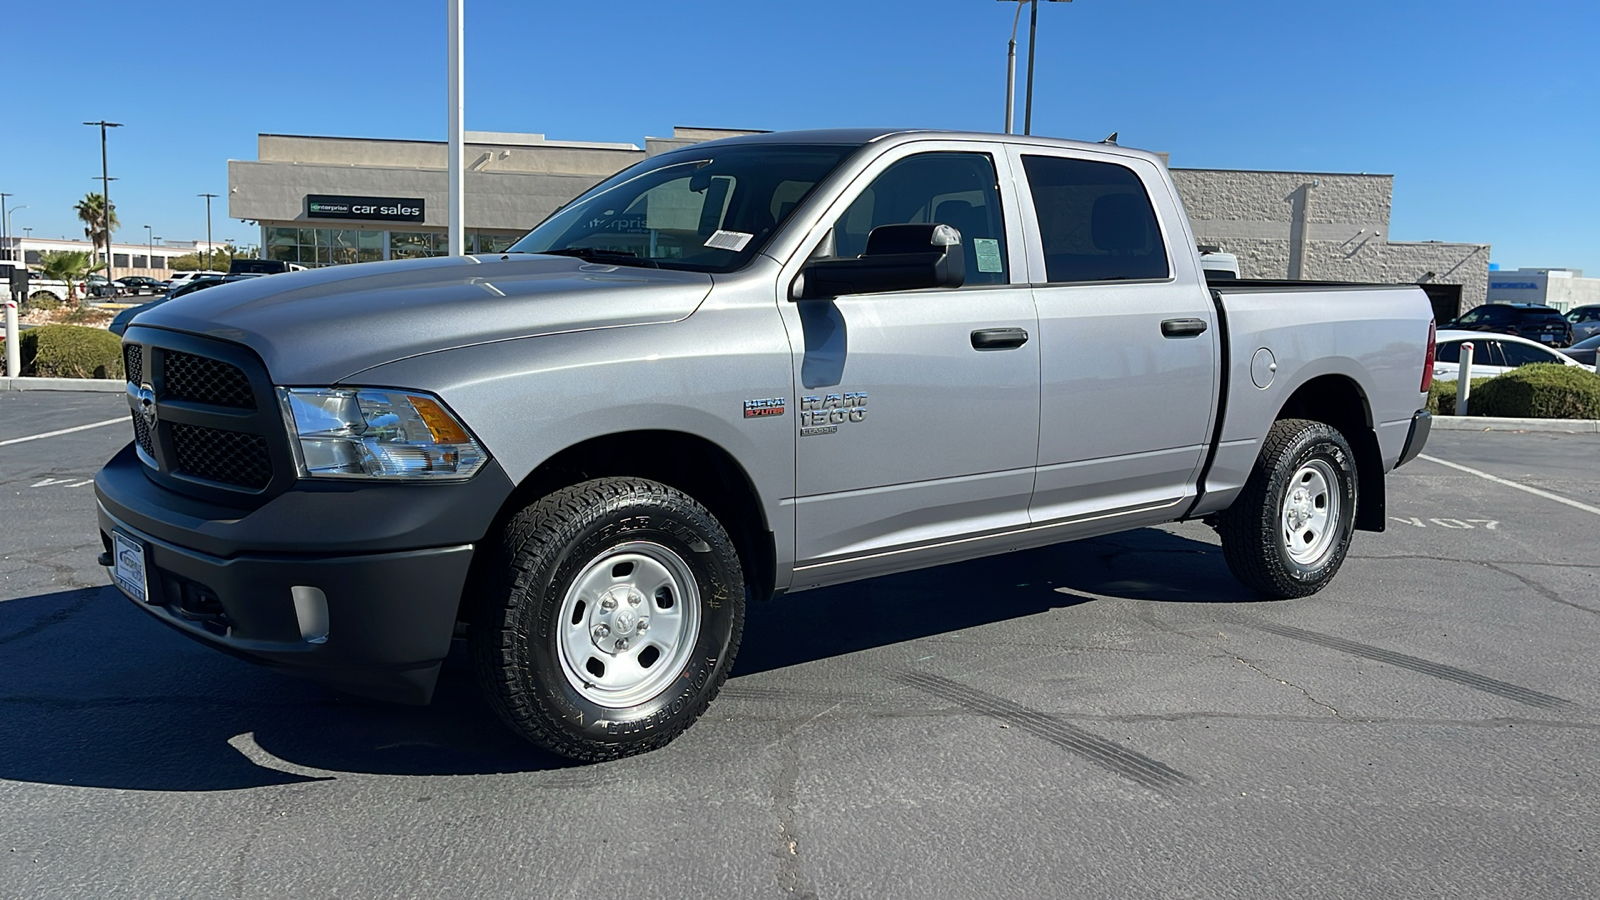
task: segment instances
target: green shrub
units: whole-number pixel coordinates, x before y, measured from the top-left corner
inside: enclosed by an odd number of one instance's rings
[[[1427,408],[1433,415],[1456,416],[1457,381],[1455,379],[1443,380],[1436,380],[1431,384]],[[1486,377],[1471,379],[1472,391],[1469,400],[1469,412],[1479,415],[1486,415],[1478,409],[1477,398],[1479,388],[1492,379]]]
[[[1523,366],[1493,379],[1480,391],[1475,384],[1469,404],[1469,412],[1476,415],[1527,418],[1565,418],[1600,419],[1600,376],[1583,368],[1553,363]]]
[[[35,292],[19,305],[19,313],[26,314],[35,311],[53,311],[59,309],[62,304],[59,298],[47,291],[40,290]]]
[[[24,331],[20,339],[23,373],[39,377],[76,378],[123,378],[124,373],[120,339],[104,329],[67,325],[50,325]]]

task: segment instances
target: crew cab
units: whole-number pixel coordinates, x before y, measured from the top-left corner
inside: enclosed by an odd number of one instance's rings
[[[1131,149],[1026,136],[838,129],[738,137],[674,150],[617,173],[553,214],[505,253],[336,266],[223,285],[145,311],[124,335],[133,440],[96,477],[103,556],[114,582],[146,612],[207,645],[372,696],[428,703],[453,637],[465,638],[481,688],[511,728],[541,746],[583,761],[612,758],[664,745],[702,714],[732,668],[747,604],[777,594],[1180,520],[1214,524],[1232,572],[1264,597],[1306,597],[1335,577],[1355,529],[1384,529],[1386,472],[1418,455],[1428,435],[1433,320],[1420,287],[1234,282],[1208,287],[1190,226],[1160,158]]]

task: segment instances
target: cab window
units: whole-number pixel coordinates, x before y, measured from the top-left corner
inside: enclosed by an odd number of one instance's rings
[[[871,229],[888,224],[946,224],[961,232],[967,286],[1009,283],[1007,247],[993,158],[980,153],[938,152],[910,156],[891,165],[868,186],[833,225],[831,255],[837,257],[857,257],[864,251]]]
[[[1168,258],[1153,208],[1141,180],[1132,170],[1117,164],[1050,156],[1023,155],[1022,159],[1033,200],[1043,246],[1048,282],[1053,283],[1158,279],[1169,276]]]

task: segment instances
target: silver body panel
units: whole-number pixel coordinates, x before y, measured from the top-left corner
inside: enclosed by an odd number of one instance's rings
[[[1205,284],[1192,233],[1163,166],[1153,155],[1115,147],[1027,137],[916,132],[838,132],[735,138],[733,143],[772,140],[860,143],[862,148],[810,193],[753,263],[727,276],[610,266],[548,256],[491,256],[376,263],[287,274],[215,288],[165,304],[140,317],[141,325],[199,333],[244,344],[260,354],[278,385],[354,384],[426,390],[442,397],[517,484],[565,448],[595,438],[661,429],[697,435],[722,448],[744,469],[774,539],[778,590],[805,588],[1200,515],[1227,507],[1244,482],[1270,424],[1295,388],[1324,373],[1351,378],[1369,405],[1386,470],[1398,461],[1412,415],[1423,403],[1418,388],[1430,311],[1416,287],[1224,293],[1225,323]],[[885,165],[908,154],[947,150],[989,154],[997,166],[1010,284],[793,302],[789,287],[838,216]],[[1049,285],[1021,157],[1022,152],[1114,161],[1135,171],[1149,193],[1169,253],[1170,277],[1156,281]],[[980,353],[968,333],[990,327],[1023,327],[1031,339],[1016,349]],[[846,411],[836,431],[801,437],[803,405],[813,396],[822,410]],[[1270,347],[1279,367],[1268,389],[1252,385],[1252,353]],[[1162,321],[1201,318],[1205,333],[1178,341],[1162,337]],[[782,398],[784,414],[747,419],[744,402]],[[1205,495],[1192,510],[1213,447]]]

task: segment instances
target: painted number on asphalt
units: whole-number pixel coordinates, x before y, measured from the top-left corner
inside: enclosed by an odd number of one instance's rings
[[[75,478],[67,478],[63,479],[53,478],[46,478],[41,481],[32,485],[31,488],[53,487],[82,487],[93,483],[93,478],[79,480]]]
[[[1500,523],[1498,520],[1480,519],[1430,518],[1425,521],[1441,528],[1456,530],[1471,530],[1481,527],[1486,530],[1496,531]],[[1419,528],[1427,528],[1428,526],[1423,519],[1416,517],[1407,518],[1391,516],[1394,521],[1412,525]]]

